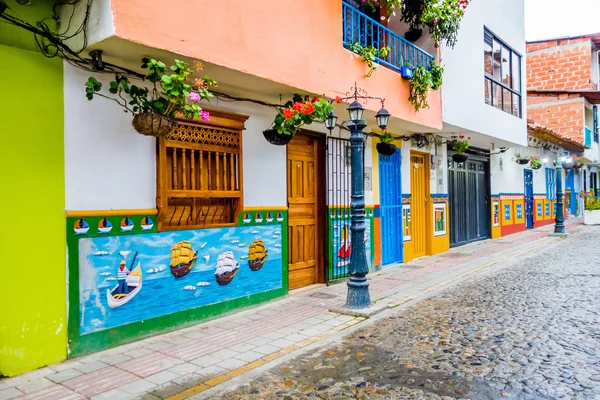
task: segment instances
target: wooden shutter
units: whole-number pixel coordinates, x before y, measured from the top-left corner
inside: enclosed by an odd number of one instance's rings
[[[209,121],[179,121],[175,130],[165,138],[159,139],[157,170],[157,178],[158,230],[188,229],[206,227],[231,226],[236,224],[236,219],[242,208],[243,202],[242,179],[242,133],[246,116],[213,111]]]

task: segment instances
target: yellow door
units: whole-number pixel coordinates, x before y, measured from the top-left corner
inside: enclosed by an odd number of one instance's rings
[[[321,224],[322,188],[320,153],[321,143],[317,138],[307,135],[297,134],[287,147],[288,169],[288,216],[289,232],[288,236],[289,242],[288,250],[289,258],[288,274],[290,290],[306,286],[311,284],[323,282],[323,260]]]
[[[424,154],[411,153],[411,201],[413,253],[414,258],[425,256],[427,253],[428,230],[427,217],[427,213],[429,198],[429,185],[428,156]]]

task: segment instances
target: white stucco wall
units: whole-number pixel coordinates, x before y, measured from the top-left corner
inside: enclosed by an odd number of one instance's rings
[[[429,153],[429,164],[430,168],[427,172],[429,175],[430,194],[448,194],[447,163],[447,153],[445,144],[437,144],[437,154],[436,156],[435,146],[432,142],[428,148],[419,149],[411,145],[411,141],[403,142],[402,153],[402,194],[411,194],[411,170],[413,166],[410,159],[410,151],[425,152]],[[432,162],[433,155],[433,164]]]
[[[494,142],[489,136],[513,143],[523,145],[527,145],[526,120],[526,94],[524,12],[523,0],[487,0],[470,2],[459,31],[458,42],[453,49],[442,47],[441,60],[445,70],[442,90],[443,102],[443,119],[447,130],[449,125],[465,131],[487,135],[488,137],[473,138],[478,145]],[[521,87],[523,116],[519,118],[499,110],[485,103],[484,93],[484,25],[502,40],[523,56],[522,60]]]
[[[141,135],[134,131],[131,124],[131,115],[124,113],[120,107],[112,101],[98,97],[90,102],[86,100],[84,86],[90,74],[65,63],[64,68],[65,124],[65,154],[66,210],[96,210],[156,208],[156,139]],[[287,162],[286,147],[270,145],[261,133],[270,126],[276,113],[275,109],[244,102],[219,102],[214,99],[207,106],[211,108],[238,113],[249,116],[242,137],[244,200],[244,207],[287,206]],[[372,168],[371,138],[365,144],[365,167]],[[316,123],[306,127],[311,131],[323,133],[328,132],[323,124]],[[107,85],[113,76],[106,74],[93,74],[97,79]],[[373,204],[373,190],[365,190],[365,201],[367,205]],[[342,137],[349,137],[344,131]],[[368,121],[371,126],[375,121]]]

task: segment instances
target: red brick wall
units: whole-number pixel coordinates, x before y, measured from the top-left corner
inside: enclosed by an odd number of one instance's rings
[[[592,44],[589,38],[555,40],[544,42],[527,44],[527,86],[529,90],[575,90],[596,89],[596,85],[592,83],[591,78]]]
[[[585,100],[575,95],[563,94],[565,95],[541,96],[529,96],[527,100],[528,104],[528,118],[545,126],[557,132],[563,136],[569,138],[576,140],[582,143],[584,142],[585,104]]]

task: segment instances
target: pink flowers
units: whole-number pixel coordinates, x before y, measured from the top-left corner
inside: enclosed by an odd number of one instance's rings
[[[197,103],[201,101],[201,99],[200,95],[196,92],[191,92],[189,96],[189,99],[194,102]]]
[[[210,115],[208,111],[203,111],[205,110],[201,111],[200,112],[200,117],[203,119],[201,120],[208,121],[210,116]]]

